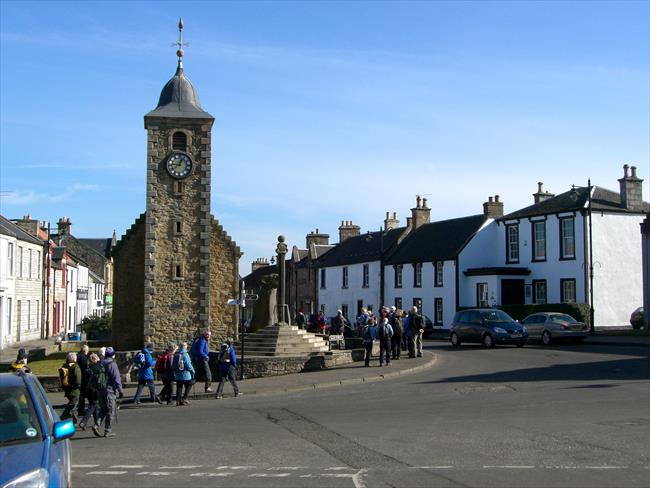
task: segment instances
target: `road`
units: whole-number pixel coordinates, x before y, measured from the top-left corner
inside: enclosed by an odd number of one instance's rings
[[[142,407],[121,409],[116,439],[95,439],[90,432],[79,432],[73,440],[73,481],[76,486],[146,487],[187,486],[288,487],[359,487],[650,487],[650,348],[623,346],[555,346],[500,347],[490,351],[472,345],[453,350],[448,344],[429,342],[426,348],[439,356],[433,368],[392,380],[284,395],[195,401],[190,407]]]

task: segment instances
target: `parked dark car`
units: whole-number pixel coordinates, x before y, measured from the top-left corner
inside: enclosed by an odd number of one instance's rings
[[[639,307],[633,311],[630,317],[630,323],[634,329],[639,329],[643,327],[644,317],[644,307]]]
[[[499,344],[513,344],[520,348],[526,343],[528,336],[526,328],[517,322],[501,309],[468,309],[455,314],[450,330],[450,343],[457,347],[466,342],[483,344],[486,348],[491,348]]]
[[[72,420],[61,421],[49,402],[41,385],[36,376],[28,373],[0,373],[0,486],[19,487],[27,486],[42,487],[69,487],[71,479],[70,450],[68,438],[74,434],[75,428]]]
[[[545,312],[532,314],[521,321],[528,331],[529,335],[529,339],[540,339],[544,345],[550,345],[553,341],[560,340],[565,340],[575,342],[580,342],[589,335],[589,328],[585,323],[577,321],[571,316],[564,313]]]
[[[423,337],[425,338],[429,338],[433,332],[434,330],[434,325],[431,319],[427,316],[423,314],[422,315],[424,322],[425,326],[424,327]],[[440,326],[436,328],[441,331],[442,327]]]

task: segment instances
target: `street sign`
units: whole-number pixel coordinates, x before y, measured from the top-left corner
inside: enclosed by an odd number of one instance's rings
[[[258,295],[256,294],[246,294],[245,297],[246,300],[256,300],[258,299]]]

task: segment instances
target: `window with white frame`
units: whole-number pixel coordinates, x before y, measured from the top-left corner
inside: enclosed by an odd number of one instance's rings
[[[395,297],[394,301],[394,305],[396,308],[397,309],[402,310],[402,298],[400,297]]]
[[[561,302],[574,303],[576,302],[576,279],[561,279]]]
[[[6,302],[6,315],[7,333],[10,337],[12,335],[13,317],[13,310],[12,306],[13,304],[13,300],[11,297],[7,297]]]
[[[342,288],[348,288],[348,267],[346,266],[342,268]]]
[[[575,221],[574,217],[567,217],[565,218],[560,218],[560,255],[561,259],[575,259]]]
[[[414,297],[412,302],[414,307],[417,307],[418,312],[421,313],[422,313],[422,299],[418,297]]]
[[[519,224],[511,224],[506,226],[506,263],[519,263]]]
[[[543,304],[547,303],[547,284],[546,280],[533,280],[533,303],[538,304]]]
[[[402,277],[403,265],[399,264],[394,266],[394,287],[397,288],[401,288],[402,286]]]
[[[365,264],[364,263],[363,268],[362,287],[367,288],[369,287],[369,264]]]
[[[533,261],[546,261],[546,221],[536,221],[532,223],[533,241]]]
[[[436,325],[443,325],[443,301],[442,297],[437,297],[435,298],[434,299],[434,320]]]
[[[17,257],[18,265],[18,277],[21,278],[23,277],[23,248],[22,246],[18,246],[18,259]]]
[[[8,266],[7,270],[10,277],[14,275],[14,243],[8,242],[7,254]]]
[[[477,307],[481,307],[481,308],[489,306],[488,295],[488,283],[477,283],[476,288],[477,303]]]
[[[320,271],[320,287],[321,289],[325,289],[326,287],[326,270],[325,268],[321,268]]]
[[[37,268],[37,279],[41,279],[41,270],[42,266],[41,255],[41,250],[37,251],[37,264],[36,262]]]
[[[444,262],[442,261],[436,261],[434,264],[434,286],[437,287],[442,287],[443,285],[443,268]]]
[[[414,263],[413,265],[414,271],[414,275],[413,286],[416,287],[421,287],[422,285],[422,263]]]
[[[27,330],[30,330],[32,326],[31,301],[32,300],[27,300],[27,310],[26,314],[27,322],[26,320]]]

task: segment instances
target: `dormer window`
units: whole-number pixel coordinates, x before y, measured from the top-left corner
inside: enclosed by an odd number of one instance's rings
[[[187,151],[187,135],[183,132],[178,131],[173,134],[172,139],[172,147],[174,150]]]

